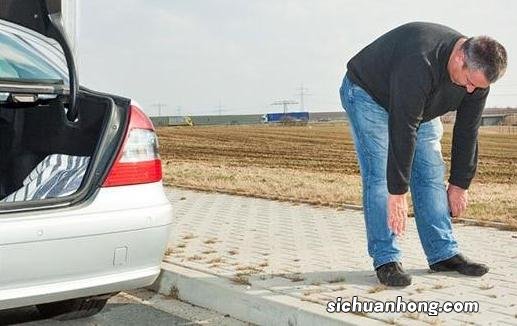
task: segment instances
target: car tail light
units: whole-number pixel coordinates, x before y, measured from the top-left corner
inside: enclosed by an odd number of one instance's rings
[[[130,119],[129,124],[124,142],[118,154],[115,162],[111,168],[107,177],[102,186],[107,187],[149,183],[160,181],[162,178],[162,168],[158,150],[158,140],[151,121],[136,105],[130,105]]]

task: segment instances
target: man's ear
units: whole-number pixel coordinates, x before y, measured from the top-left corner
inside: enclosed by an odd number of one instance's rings
[[[464,51],[460,48],[458,51],[456,57],[455,55],[455,60],[461,68],[465,66],[465,55]]]

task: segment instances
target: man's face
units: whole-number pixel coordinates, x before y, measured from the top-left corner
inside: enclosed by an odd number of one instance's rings
[[[453,58],[453,66],[451,67],[450,74],[451,79],[455,84],[466,88],[467,92],[470,93],[474,92],[476,88],[487,88],[490,84],[485,77],[483,72],[476,70],[469,69],[466,63],[466,59],[465,54],[462,49],[458,49]]]
[[[462,68],[458,72],[455,77],[455,81],[454,81],[457,85],[465,87],[468,93],[472,93],[477,88],[487,88],[490,84],[485,77],[483,72],[477,70],[473,70],[469,69],[466,65],[462,65]]]

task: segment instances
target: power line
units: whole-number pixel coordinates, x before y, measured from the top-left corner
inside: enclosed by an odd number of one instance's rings
[[[279,100],[274,102],[270,105],[275,106],[283,105],[283,114],[286,115],[288,111],[288,105],[293,104],[298,104],[298,102],[290,100]]]

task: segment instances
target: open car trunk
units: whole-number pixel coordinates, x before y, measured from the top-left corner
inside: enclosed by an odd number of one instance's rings
[[[61,13],[61,0],[0,0],[0,212],[35,208],[52,207],[74,204],[86,198],[99,188],[116,158],[128,125],[130,100],[79,88],[77,73],[72,53],[62,26]]]
[[[66,109],[60,100],[30,107],[13,107],[5,104],[0,106],[0,210],[25,207],[39,207],[66,202],[71,203],[85,198],[100,186],[116,155],[123,137],[128,117],[129,100],[111,97],[84,90],[79,93],[77,104],[78,115],[76,122],[70,122],[66,116]]]

